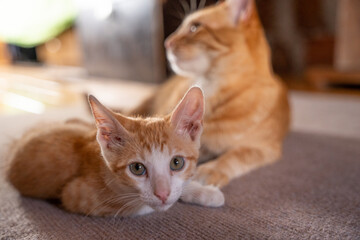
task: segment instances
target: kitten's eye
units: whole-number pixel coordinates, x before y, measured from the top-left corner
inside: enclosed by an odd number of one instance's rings
[[[200,23],[196,22],[194,24],[193,22],[191,26],[190,27],[190,32],[195,33],[201,25]]]
[[[184,158],[180,156],[177,156],[173,157],[170,163],[170,169],[174,171],[178,171],[182,169],[184,165]]]
[[[146,173],[146,169],[144,165],[140,163],[133,163],[129,165],[130,171],[135,175],[140,176],[145,174]]]

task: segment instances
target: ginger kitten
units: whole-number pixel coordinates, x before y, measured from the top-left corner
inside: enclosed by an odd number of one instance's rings
[[[224,186],[232,179],[259,167],[273,162],[280,158],[283,139],[288,130],[289,120],[289,108],[286,90],[281,82],[271,69],[270,52],[253,0],[227,0],[219,4],[203,9],[188,16],[177,30],[165,42],[167,57],[173,69],[178,75],[171,79],[158,89],[155,94],[131,113],[144,115],[159,114],[167,114],[182,96],[188,87],[196,83],[204,89],[206,109],[204,119],[204,130],[201,140],[201,161],[213,160],[199,166],[196,176],[201,183]]]
[[[217,188],[210,186],[203,186],[190,180],[195,171],[199,152],[204,104],[202,91],[197,87],[193,87],[187,93],[171,114],[161,118],[132,118],[117,114],[104,107],[95,97],[90,96],[89,101],[96,124],[97,130],[93,125],[77,120],[43,126],[29,131],[17,142],[11,152],[11,164],[8,174],[9,181],[25,196],[47,199],[60,199],[64,208],[68,211],[90,215],[118,215],[122,216],[146,214],[155,210],[164,211],[168,209],[180,198],[184,201],[209,206],[221,206],[224,202],[224,196]]]

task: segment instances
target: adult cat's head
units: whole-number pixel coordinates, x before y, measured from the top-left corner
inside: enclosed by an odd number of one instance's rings
[[[110,187],[120,195],[125,192],[135,193],[137,199],[136,204],[145,204],[156,210],[166,210],[181,197],[184,183],[194,174],[198,157],[202,130],[202,121],[204,110],[204,101],[202,91],[199,87],[192,87],[171,114],[162,118],[130,118],[112,112],[99,103],[94,97],[90,95],[89,100],[98,130],[97,135],[97,140],[101,148],[101,152],[104,160],[112,175],[107,181],[111,182]]]
[[[270,55],[267,43],[263,33],[263,29],[259,20],[255,4],[253,0],[227,0],[222,3],[203,9],[192,14],[187,17],[176,31],[166,40],[165,44],[167,52],[167,56],[173,69],[177,74],[189,77],[200,77],[211,78],[212,76],[216,78],[223,73],[244,72],[250,72],[254,71],[267,74],[270,72]]]

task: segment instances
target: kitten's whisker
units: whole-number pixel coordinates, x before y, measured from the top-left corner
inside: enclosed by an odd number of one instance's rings
[[[85,216],[89,216],[91,214],[100,207],[103,207],[100,209],[104,209],[106,206],[108,201],[110,201],[114,199],[112,198],[108,199],[106,199],[97,204],[97,205],[88,212]]]
[[[129,208],[133,203],[138,201],[138,199],[134,199],[124,204],[116,213],[114,217],[114,218],[120,213],[125,213],[125,210]]]
[[[100,207],[104,208],[109,205],[111,204],[115,204],[119,203],[119,204],[123,201],[127,200],[131,199],[130,200],[138,197],[138,194],[134,193],[129,193],[119,196],[115,196],[105,199],[98,204],[90,211],[85,215],[88,216]]]
[[[138,194],[133,194],[129,195],[124,195],[116,196],[110,199],[109,198],[110,202],[116,203],[117,202],[119,202],[125,200],[131,200],[135,198],[138,198]]]
[[[88,216],[97,210],[101,211],[100,212],[104,210],[104,209],[108,207],[112,208],[111,207],[110,205],[117,204],[121,204],[122,202],[117,199],[107,199],[96,206],[90,211],[85,215]]]
[[[122,213],[122,211],[125,207],[126,206],[131,202],[135,200],[130,200],[132,201],[127,202],[120,207],[118,211],[116,211],[116,212],[112,218],[111,222],[112,220],[113,221],[112,223],[110,222],[109,224],[113,224],[114,226],[116,219],[116,218],[121,211]]]
[[[131,208],[135,208],[139,203],[138,202],[138,198],[136,198],[126,203],[122,206],[121,206],[119,210],[117,210],[115,214],[112,218],[111,222],[109,224],[115,225],[116,221],[116,217],[121,213],[123,216],[126,212],[126,210],[128,210],[131,206]]]
[[[111,183],[112,183],[117,179],[115,178],[110,179],[112,180],[105,181],[105,185],[109,187]]]

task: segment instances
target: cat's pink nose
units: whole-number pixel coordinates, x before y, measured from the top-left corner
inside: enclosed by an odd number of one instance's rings
[[[156,191],[155,190],[154,195],[162,201],[162,203],[165,203],[170,193],[170,192],[166,190],[161,190],[163,191]]]

